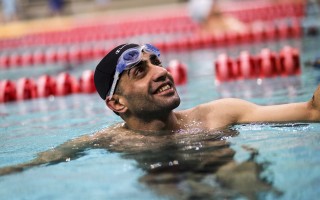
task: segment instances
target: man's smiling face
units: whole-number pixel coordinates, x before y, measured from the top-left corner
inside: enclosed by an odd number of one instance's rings
[[[171,111],[175,108],[179,106],[180,102],[180,98],[176,90],[173,79],[170,73],[164,68],[163,68],[161,63],[157,56],[147,53],[143,52],[141,61],[129,70],[124,71],[118,83],[118,87],[120,87],[121,95],[124,99],[126,105],[131,113],[138,116],[155,116],[164,112],[166,113]]]

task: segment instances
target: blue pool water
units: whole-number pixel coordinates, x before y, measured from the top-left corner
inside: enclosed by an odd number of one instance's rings
[[[58,164],[35,167],[22,172],[0,177],[0,199],[170,199],[166,192],[155,191],[152,186],[141,182],[141,178],[148,173],[144,168],[139,155],[127,155],[123,152],[115,152],[105,148],[86,149],[83,155],[76,159]],[[49,150],[71,139],[88,134],[92,134],[122,120],[109,110],[96,94],[88,95],[80,94],[63,97],[54,97],[29,101],[0,104],[0,167],[8,166],[26,162],[36,157],[37,153]],[[229,143],[231,148],[235,153],[233,159],[239,164],[250,160],[264,168],[258,176],[269,184],[280,193],[276,195],[269,191],[265,194],[259,196],[260,199],[317,199],[320,194],[319,186],[320,182],[320,153],[319,149],[320,133],[320,123],[295,123],[293,124],[260,124],[238,125],[230,128],[238,133],[232,136],[227,135],[219,139]],[[186,109],[205,102],[226,97],[233,97],[245,99],[259,104],[266,105],[305,101],[310,99],[320,80],[320,70],[304,66],[302,76],[280,77],[270,79],[238,81],[216,84],[214,79],[213,62],[219,52],[227,51],[231,55],[237,55],[240,50],[249,49],[252,53],[256,52],[263,46],[268,45],[276,51],[287,43],[302,50],[302,62],[312,56],[313,48],[304,45],[309,41],[282,41],[278,43],[232,47],[225,49],[214,49],[197,50],[190,52],[179,52],[163,55],[164,63],[176,58],[187,64],[189,79],[188,84],[178,87],[182,102],[178,109]],[[217,197],[227,197],[239,199],[246,199],[241,195],[233,195],[232,191],[219,186],[215,178],[209,179],[215,174],[205,174],[203,180],[215,190]],[[204,148],[200,140],[186,147],[197,150]],[[12,70],[1,76],[19,76],[19,72]],[[194,135],[187,135],[179,140],[187,143]],[[192,156],[194,151],[181,152],[185,157]],[[253,158],[248,148],[254,149],[258,153]],[[71,72],[78,75],[83,68]],[[163,149],[168,153],[175,153],[172,149]],[[187,191],[186,187],[181,183],[181,191]],[[87,65],[94,66],[94,62]]]

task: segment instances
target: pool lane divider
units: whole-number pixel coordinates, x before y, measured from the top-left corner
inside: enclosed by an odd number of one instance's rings
[[[140,35],[150,35],[168,33],[192,31],[199,28],[199,25],[193,21],[186,8],[173,13],[153,13],[153,17],[131,17],[125,20],[120,20],[116,21],[112,18],[108,20],[97,20],[72,26],[66,30],[56,30],[26,34],[17,38],[7,39],[9,38],[0,39],[0,50],[4,50],[7,48],[31,47],[39,45],[44,46],[62,44],[76,44],[84,42],[108,40],[114,40],[117,38]],[[247,24],[253,23],[257,21],[262,22],[271,21],[278,22],[282,19],[304,18],[305,2],[296,3],[298,2],[274,3],[259,1],[260,2],[248,3],[244,2],[238,3],[233,3],[231,7],[222,8],[221,13],[232,16]]]
[[[267,25],[263,28],[253,30],[249,30],[239,33],[227,33],[216,35],[211,35],[195,34],[191,37],[182,38],[170,41],[160,41],[154,44],[156,46],[163,52],[174,51],[183,51],[203,48],[220,47],[228,45],[236,45],[244,43],[253,43],[258,42],[271,41],[279,39],[298,38],[301,36],[301,23],[297,21],[290,24],[285,23],[281,25],[277,25],[273,24]],[[80,45],[71,47],[63,46],[56,48],[39,49],[33,52],[25,52],[19,53],[13,52],[0,55],[0,69],[16,68],[30,66],[43,66],[48,64],[63,63],[81,63],[100,58],[104,56],[109,50],[101,45],[81,46]]]
[[[82,74],[80,78],[78,79],[71,75],[67,72],[60,73],[57,77],[53,77],[48,75],[42,75],[36,80],[29,78],[24,77],[17,80],[18,81],[4,80],[0,81],[0,103],[4,103],[12,101],[19,101],[32,99],[39,98],[43,98],[51,96],[64,96],[77,93],[93,93],[96,91],[93,80],[93,71],[89,70],[85,70]]]
[[[272,77],[297,75],[301,74],[300,59],[299,51],[296,49],[289,46],[285,46],[278,53],[274,52],[267,48],[262,49],[257,55],[252,55],[247,51],[242,51],[238,57],[233,59],[226,54],[220,54],[214,63],[215,77],[218,82],[230,81],[242,79],[267,78]],[[76,78],[67,72],[60,73],[56,78],[48,75],[42,75],[36,80],[24,77],[17,80],[18,81],[4,80],[0,81],[0,103],[3,103],[13,101],[19,101],[38,98],[43,98],[53,96],[63,96],[78,93],[93,93],[96,91],[93,79],[94,72],[91,70],[87,70],[82,73],[79,79]],[[177,60],[171,60],[166,68],[170,73],[175,81],[176,85],[183,85],[187,83],[188,79],[188,73],[187,66],[183,63]]]
[[[215,77],[217,82],[221,82],[239,80],[244,79],[267,78],[281,76],[286,76],[297,75],[301,74],[300,58],[300,54],[298,49],[289,46],[285,46],[278,53],[274,52],[267,48],[262,49],[257,55],[252,55],[247,51],[242,51],[237,58],[232,58],[226,54],[219,54],[217,58],[214,63]]]
[[[57,48],[51,48],[34,51],[36,52],[28,51],[24,52],[20,54],[15,52],[8,54],[4,54],[0,55],[0,69],[19,68],[23,67],[42,66],[49,64],[64,63],[80,63],[100,58],[104,56],[109,50],[100,46],[90,47],[76,47],[70,48],[62,46]]]
[[[85,93],[90,94],[95,92],[96,90],[94,83],[94,72],[91,70],[84,70],[79,80],[67,72],[60,73],[57,77],[53,77],[46,74],[41,76],[37,79],[28,78],[24,77],[17,80],[18,81],[4,80],[0,81],[0,103],[4,103],[14,101],[20,101],[33,99],[38,98],[46,98],[52,96],[64,96],[79,93]],[[177,60],[172,60],[166,68],[172,75],[176,85],[182,85],[187,83],[187,66],[181,62]]]

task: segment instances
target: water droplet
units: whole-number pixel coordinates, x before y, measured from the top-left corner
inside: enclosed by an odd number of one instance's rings
[[[156,168],[161,167],[161,163],[154,163],[156,164],[151,164],[150,167],[151,169],[155,169]]]

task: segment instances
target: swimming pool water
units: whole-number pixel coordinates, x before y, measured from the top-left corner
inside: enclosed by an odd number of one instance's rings
[[[87,149],[83,156],[77,159],[53,165],[34,167],[23,172],[0,177],[0,199],[170,199],[167,195],[152,190],[152,186],[141,183],[141,178],[149,173],[141,165],[139,155],[127,155],[123,153],[110,151],[106,149]],[[29,101],[0,104],[0,167],[22,163],[35,158],[37,153],[51,149],[71,139],[87,134],[92,134],[105,127],[121,121],[121,119],[108,110],[97,94],[89,95],[78,94],[64,97],[54,97]],[[320,194],[318,187],[320,183],[320,155],[319,151],[320,127],[319,123],[296,123],[294,124],[260,124],[238,125],[231,128],[240,134],[233,136],[226,136],[221,139],[227,142],[235,153],[233,159],[239,163],[245,162],[253,155],[245,148],[250,147],[259,153],[251,160],[264,166],[259,176],[283,194],[278,196],[269,191],[258,198],[265,199],[316,199]],[[242,98],[259,104],[266,105],[304,101],[310,99],[320,79],[320,70],[315,69],[304,66],[301,76],[285,77],[279,77],[270,79],[238,81],[216,84],[214,79],[213,62],[219,52],[226,49],[206,49],[189,52],[180,52],[163,55],[165,62],[176,57],[188,65],[189,84],[178,87],[182,102],[178,109],[184,109],[219,98],[230,97]],[[199,136],[199,140],[191,142],[194,135],[187,135],[179,140],[186,142],[190,141],[190,146],[179,146],[178,150],[170,149],[160,149],[168,154],[162,155],[160,150],[154,154],[161,160],[161,156],[167,156],[177,151],[177,158],[191,156],[200,149],[205,155],[207,146],[200,139],[212,140],[213,135],[208,134]],[[206,186],[211,185],[215,190],[217,197],[244,198],[240,195],[233,195],[232,191],[220,187],[210,173],[207,177],[202,179]],[[301,41],[284,41],[274,44],[266,44],[277,50],[286,42],[302,50],[303,56],[302,62],[306,59],[313,56]],[[237,55],[240,49],[249,48],[253,53],[261,47],[241,46],[236,48],[231,47],[227,50],[230,54]],[[183,182],[179,185],[181,191],[188,193],[187,189],[191,183]],[[147,155],[153,155],[145,153],[142,160],[153,160]],[[11,71],[8,76],[16,76],[16,73]],[[190,151],[180,151],[188,147]]]

